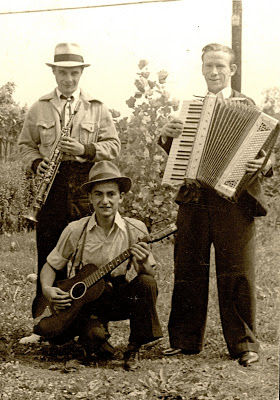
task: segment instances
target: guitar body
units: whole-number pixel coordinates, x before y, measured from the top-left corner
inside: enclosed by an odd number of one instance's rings
[[[36,305],[36,309],[34,313],[34,319],[38,318],[39,322],[34,327],[34,333],[47,338],[52,338],[61,334],[70,327],[77,317],[81,308],[86,304],[94,301],[101,296],[105,288],[105,281],[102,279],[98,281],[93,285],[88,288],[82,282],[90,275],[99,269],[93,264],[87,264],[79,271],[75,277],[63,280],[57,282],[56,286],[62,290],[73,294],[71,306],[58,312],[53,309],[53,305],[42,295],[38,300]]]

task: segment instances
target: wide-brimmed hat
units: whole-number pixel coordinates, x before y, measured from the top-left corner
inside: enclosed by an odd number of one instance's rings
[[[89,181],[82,185],[81,188],[88,192],[90,192],[95,184],[104,182],[109,181],[115,181],[119,184],[120,192],[127,193],[130,189],[132,185],[131,179],[125,176],[122,176],[120,171],[116,165],[112,162],[108,161],[102,161],[95,163],[89,172]]]
[[[90,66],[90,64],[86,64],[85,65],[83,56],[79,45],[75,43],[60,43],[56,45],[54,55],[54,62],[47,63],[45,64],[51,67],[55,66],[68,67],[74,67],[81,66],[86,67]]]

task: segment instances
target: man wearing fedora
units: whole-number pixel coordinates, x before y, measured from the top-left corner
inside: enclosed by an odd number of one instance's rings
[[[46,201],[39,214],[36,232],[37,236],[38,264],[38,276],[42,268],[47,256],[54,247],[64,227],[71,221],[89,214],[89,205],[88,198],[81,193],[80,186],[87,180],[90,169],[95,162],[103,160],[113,160],[118,157],[120,149],[120,141],[109,111],[103,103],[81,90],[79,84],[84,68],[90,65],[85,63],[80,47],[74,43],[60,43],[55,48],[54,61],[45,64],[51,68],[57,83],[56,89],[50,93],[40,98],[30,109],[26,117],[18,142],[20,155],[27,172],[42,176],[48,167],[54,142],[60,137],[62,128],[67,124],[71,114],[74,114],[70,136],[61,137],[58,147],[59,151],[63,153],[63,158],[58,172]],[[40,283],[38,278],[37,283],[37,296],[41,293]],[[33,304],[33,315],[36,302],[36,298]]]
[[[109,321],[125,319],[130,319],[130,329],[129,344],[124,354],[124,368],[133,370],[138,364],[138,352],[141,345],[151,342],[163,336],[156,309],[157,285],[154,278],[155,272],[155,261],[147,243],[140,240],[149,233],[144,223],[135,219],[121,217],[118,210],[124,196],[131,188],[131,181],[128,177],[122,176],[117,166],[109,161],[100,161],[91,168],[88,181],[81,187],[87,192],[94,211],[92,215],[70,223],[63,231],[56,245],[49,255],[41,273],[41,281],[43,294],[58,312],[66,307],[71,307],[71,299],[70,294],[53,285],[58,272],[68,268],[68,276],[71,276],[88,264],[93,263],[98,267],[104,266],[129,248],[133,257],[131,262],[126,261],[117,267],[105,278],[106,284],[105,290],[96,301],[84,305],[71,325],[61,337],[56,337],[55,341],[61,342],[77,336],[87,352],[102,355],[112,355],[113,349],[107,341],[109,335],[107,325]],[[70,269],[68,263],[71,259],[71,265]],[[36,319],[34,329],[36,333]]]

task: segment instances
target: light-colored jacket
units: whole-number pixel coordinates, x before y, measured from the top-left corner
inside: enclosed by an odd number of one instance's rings
[[[51,150],[55,140],[59,137],[61,132],[60,115],[60,103],[55,90],[54,91],[42,97],[32,105],[26,117],[18,142],[21,159],[27,171],[31,171],[32,163],[37,159],[50,156]],[[120,142],[110,113],[105,105],[88,94],[81,90],[80,99],[80,105],[77,113],[74,118],[71,136],[84,145],[94,144],[96,151],[95,158],[90,161],[112,160],[118,157],[120,150]],[[86,159],[81,160],[81,157],[77,157],[78,161],[86,161]],[[72,157],[66,159],[76,159]]]

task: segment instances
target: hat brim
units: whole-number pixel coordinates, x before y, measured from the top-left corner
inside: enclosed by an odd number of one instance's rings
[[[117,178],[111,177],[113,178],[100,179],[92,181],[90,181],[86,183],[81,186],[81,189],[85,190],[86,192],[90,192],[92,189],[96,184],[110,181],[114,181],[118,183],[120,188],[120,192],[128,193],[130,191],[132,184],[132,182],[130,178],[126,177],[115,177]]]
[[[46,63],[47,66],[52,67],[56,66],[67,67],[77,67],[79,66],[88,67],[92,64],[87,64],[79,62],[71,61],[59,61],[61,62]]]

